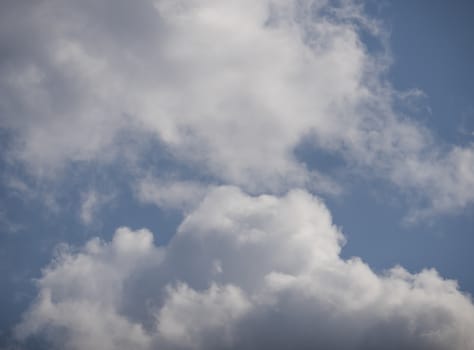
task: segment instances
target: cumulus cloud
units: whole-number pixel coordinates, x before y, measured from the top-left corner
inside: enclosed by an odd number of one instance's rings
[[[38,280],[39,295],[16,330],[17,336],[24,339],[32,335],[42,335],[57,349],[226,349],[299,348],[368,349],[471,349],[473,343],[474,307],[469,296],[462,294],[454,281],[442,279],[434,270],[425,270],[413,275],[399,266],[378,275],[358,257],[345,260],[339,256],[345,237],[332,222],[330,214],[322,201],[302,190],[294,190],[282,197],[266,195],[249,196],[237,188],[225,186],[211,189],[202,202],[186,215],[173,238],[166,246],[153,245],[153,234],[145,229],[135,231],[120,227],[110,243],[94,239],[79,249],[64,247]]]
[[[367,50],[361,39],[361,32],[369,33],[383,42],[385,38],[382,27],[363,13],[363,8],[352,1],[331,2],[320,0],[199,1],[151,0],[129,1],[67,1],[47,0],[30,3],[10,1],[3,6],[1,22],[3,51],[8,53],[2,61],[0,90],[1,126],[16,134],[15,147],[10,148],[12,158],[22,160],[37,173],[48,173],[71,161],[115,159],[123,150],[120,146],[123,132],[137,131],[141,138],[158,138],[178,162],[198,167],[221,182],[242,187],[254,193],[281,193],[295,186],[335,193],[338,186],[318,172],[319,168],[310,169],[295,157],[294,151],[303,138],[310,138],[314,147],[344,157],[350,169],[356,168],[387,179],[405,190],[416,193],[436,212],[447,212],[463,208],[473,202],[474,164],[472,146],[460,147],[441,145],[421,126],[397,114],[393,108],[395,96],[400,95],[383,78],[389,59],[388,54],[374,55]]]

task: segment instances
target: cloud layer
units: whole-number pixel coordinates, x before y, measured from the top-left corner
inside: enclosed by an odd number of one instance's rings
[[[345,237],[332,223],[328,210],[320,200],[301,190],[295,190],[282,197],[264,195],[256,197],[248,196],[235,187],[220,187],[210,191],[201,203],[186,216],[168,245],[159,247],[153,244],[153,234],[146,230],[133,231],[127,228],[119,228],[110,244],[94,238],[79,250],[64,247],[53,263],[45,269],[38,282],[39,296],[16,330],[19,336],[42,335],[59,349],[250,349],[324,348],[343,349],[470,349],[473,343],[474,306],[468,296],[459,292],[454,281],[444,280],[432,269],[412,275],[399,266],[378,276],[359,258],[343,260],[339,255]]]
[[[124,132],[132,135],[134,146],[155,137],[177,162],[193,166],[219,182],[240,186],[253,193],[281,192],[297,186],[335,194],[340,186],[322,175],[319,164],[312,170],[295,157],[294,151],[303,140],[309,140],[312,147],[345,159],[347,168],[384,178],[405,190],[413,192],[434,212],[449,212],[463,208],[474,201],[474,152],[472,145],[463,147],[441,145],[421,126],[397,114],[393,106],[400,95],[384,79],[389,53],[372,54],[361,40],[362,33],[385,43],[381,25],[364,15],[361,6],[348,1],[337,3],[323,1],[270,1],[170,1],[63,1],[47,0],[28,4],[9,1],[2,12],[2,45],[8,53],[1,66],[3,79],[0,86],[2,126],[16,134],[15,147],[10,148],[13,159],[22,159],[34,173],[48,174],[72,161],[109,161],[134,148],[123,141]]]

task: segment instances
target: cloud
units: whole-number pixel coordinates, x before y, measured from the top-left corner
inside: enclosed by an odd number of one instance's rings
[[[149,176],[142,179],[137,183],[136,190],[136,196],[141,202],[154,204],[159,207],[172,209],[187,210],[199,203],[211,186],[196,182],[191,181],[171,180],[163,180]]]
[[[361,39],[361,32],[368,33],[385,45],[386,37],[382,26],[364,14],[362,7],[353,2],[301,1],[173,1],[64,1],[48,0],[28,4],[9,1],[2,12],[2,45],[7,53],[0,68],[3,78],[0,85],[1,125],[15,134],[15,145],[9,147],[11,158],[22,160],[35,174],[48,174],[70,162],[113,160],[134,148],[123,145],[122,134],[134,134],[134,143],[139,144],[150,138],[158,138],[177,162],[200,169],[221,183],[240,186],[253,193],[281,193],[294,187],[304,187],[330,193],[340,192],[338,185],[323,175],[320,164],[311,170],[294,156],[294,150],[304,138],[311,138],[314,148],[343,157],[349,171],[381,177],[418,196],[428,209],[437,213],[460,210],[473,202],[474,163],[472,146],[451,146],[434,139],[428,130],[395,112],[395,99],[404,94],[394,90],[384,78],[390,59],[388,51],[378,55],[368,52]]]
[[[297,0],[134,0],[44,0],[29,2],[7,1],[0,12],[0,126],[11,138],[4,153],[8,164],[22,163],[34,177],[47,178],[41,188],[54,207],[58,207],[48,187],[73,162],[73,172],[82,165],[106,166],[113,163],[126,171],[138,201],[183,211],[184,219],[167,246],[155,246],[151,231],[119,228],[110,243],[94,238],[80,248],[64,245],[37,281],[38,295],[15,330],[19,340],[37,336],[59,349],[259,349],[263,348],[394,349],[469,349],[473,343],[474,307],[470,297],[459,291],[456,282],[444,279],[430,268],[413,275],[399,266],[378,275],[361,258],[342,259],[340,255],[345,238],[322,201],[309,192],[339,194],[345,185],[324,173],[324,165],[297,158],[296,149],[301,145],[339,158],[348,174],[386,179],[422,203],[408,219],[461,210],[474,202],[474,145],[446,145],[423,126],[397,112],[396,104],[404,100],[414,104],[422,91],[397,92],[385,78],[391,57],[388,49],[370,53],[361,38],[366,34],[386,45],[388,40],[381,24],[365,15],[362,6],[353,1]],[[99,209],[111,199],[94,190],[82,193],[79,217],[86,226],[93,222]],[[8,187],[24,198],[39,198],[28,183],[12,177]],[[153,164],[150,153],[143,151],[149,143],[158,145],[152,151],[170,156],[173,170]]]
[[[0,226],[2,230],[2,234],[14,234],[25,229],[25,225],[19,224],[15,222],[10,219],[5,211],[0,206]]]
[[[39,296],[16,329],[17,335],[23,339],[32,335],[45,337],[57,349],[220,349],[303,348],[366,349],[470,349],[473,343],[474,307],[470,298],[459,291],[455,282],[443,279],[432,268],[413,275],[399,266],[378,275],[358,257],[345,260],[339,256],[345,238],[338,228],[333,225],[330,214],[322,201],[302,190],[294,190],[281,197],[267,195],[249,196],[237,188],[222,186],[211,190],[198,206],[186,215],[177,232],[166,246],[154,246],[152,233],[145,229],[135,231],[120,227],[110,243],[94,239],[78,250],[65,247],[38,280]]]
[[[84,225],[89,225],[93,223],[95,219],[96,215],[100,208],[109,202],[113,199],[113,195],[102,194],[94,190],[90,190],[81,194],[81,204],[80,208],[79,217],[81,221]]]

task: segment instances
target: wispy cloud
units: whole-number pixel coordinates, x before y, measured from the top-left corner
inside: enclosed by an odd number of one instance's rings
[[[89,225],[93,223],[97,215],[100,211],[101,207],[113,200],[114,196],[113,194],[105,194],[98,192],[94,190],[90,190],[83,193],[81,197],[81,202],[79,215],[81,222],[85,225]]]
[[[213,186],[191,181],[173,180],[162,180],[148,176],[148,177],[141,179],[136,186],[136,195],[139,200],[145,203],[151,203],[163,208],[183,210],[183,211],[188,210],[196,205],[206,194]]]

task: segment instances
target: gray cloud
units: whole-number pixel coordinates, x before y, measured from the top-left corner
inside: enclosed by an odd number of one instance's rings
[[[147,176],[139,181],[136,187],[136,197],[141,201],[145,203],[152,203],[159,207],[183,210],[187,210],[191,207],[195,206],[205,195],[208,190],[211,186],[207,186],[197,182],[189,181],[183,181],[170,179],[168,180],[162,180],[151,176]]]
[[[210,191],[203,201],[185,217],[178,230],[168,245],[160,247],[154,246],[152,233],[146,230],[135,231],[125,228],[118,229],[111,243],[92,240],[79,250],[65,248],[38,280],[39,296],[16,329],[20,339],[33,334],[41,335],[61,349],[213,349],[302,348],[369,349],[470,349],[474,341],[471,330],[474,325],[474,306],[470,298],[458,291],[456,282],[442,279],[433,269],[412,274],[397,266],[381,275],[375,273],[359,258],[344,260],[339,255],[345,237],[332,223],[328,210],[320,200],[301,190],[292,191],[283,197],[267,196],[251,197],[232,187],[220,187]]]

